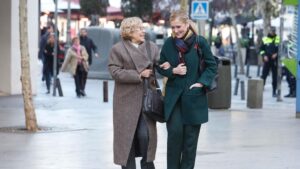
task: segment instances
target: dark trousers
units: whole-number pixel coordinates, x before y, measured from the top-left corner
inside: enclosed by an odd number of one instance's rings
[[[50,91],[51,82],[52,74],[48,68],[45,68],[44,72],[43,73],[44,78],[46,83],[47,91]]]
[[[135,160],[136,155],[139,154],[142,156],[142,160],[140,161],[141,169],[155,169],[154,164],[153,162],[147,162],[147,154],[149,139],[149,135],[147,125],[145,120],[142,114],[141,114],[139,119],[133,142],[128,159],[127,164],[126,166],[122,166],[122,169],[136,169],[136,165]]]
[[[197,144],[201,125],[186,125],[182,123],[181,110],[181,106],[177,103],[172,113],[170,118],[167,122],[168,139],[167,140],[167,169],[194,169],[197,148]]]
[[[80,92],[84,90],[83,85],[84,87],[84,77],[86,73],[87,72],[83,69],[82,65],[78,65],[76,69],[76,74],[75,72],[74,78],[76,90],[75,90],[77,95],[80,95]]]
[[[85,91],[86,82],[87,80],[88,72],[85,71],[84,75],[83,73],[83,89],[81,90]]]
[[[269,75],[270,70],[271,68],[272,74],[272,79],[273,95],[276,91],[277,87],[277,60],[273,60],[269,58],[269,61],[268,62],[264,62],[262,76],[263,81],[264,79],[264,85],[265,83],[268,75]]]
[[[286,75],[286,79],[290,90],[289,93],[290,94],[295,93],[296,91],[296,79],[288,69],[284,66],[282,69],[283,75]]]
[[[43,66],[43,77],[45,81],[46,85],[48,91],[50,91],[51,79],[53,75],[53,62],[49,61],[45,60],[47,61],[44,61]]]

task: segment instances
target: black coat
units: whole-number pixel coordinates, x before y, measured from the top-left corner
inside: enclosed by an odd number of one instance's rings
[[[53,71],[54,55],[54,46],[50,45],[52,44],[47,43],[44,50],[43,54],[44,58],[43,62],[44,66],[44,71],[49,71],[51,75],[53,75]],[[57,60],[57,69],[56,71],[58,75],[59,72],[59,65]],[[57,48],[58,51],[56,52],[59,53],[59,45]]]
[[[89,54],[88,61],[91,66],[92,62],[92,49],[94,52],[95,53],[99,52],[97,50],[97,48],[95,44],[94,44],[93,40],[87,37],[82,37],[81,35],[80,40],[80,44],[85,47],[88,54],[88,56]]]

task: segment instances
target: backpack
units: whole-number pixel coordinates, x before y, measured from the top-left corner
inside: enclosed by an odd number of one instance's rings
[[[196,39],[197,48],[195,49],[197,49],[197,53],[199,57],[200,63],[199,69],[200,75],[202,74],[205,68],[205,62],[203,56],[199,39],[199,36],[197,36]],[[219,77],[218,73],[218,69],[217,72],[212,81],[211,85],[205,87],[206,91],[207,92],[211,92],[217,89],[218,81],[218,77]],[[218,67],[219,62],[219,58],[213,55],[214,58],[216,62],[216,63]]]

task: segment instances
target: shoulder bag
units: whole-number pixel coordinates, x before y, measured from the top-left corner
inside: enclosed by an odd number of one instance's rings
[[[143,83],[144,81],[144,92],[143,99],[142,112],[144,113],[150,118],[155,121],[161,122],[161,123],[165,122],[164,113],[164,105],[162,93],[157,80],[154,67],[155,67],[155,64],[153,64],[153,72],[155,80],[155,88],[152,88],[150,85],[149,79],[148,78],[144,78]],[[151,57],[150,42],[148,41],[146,41],[146,47],[148,56],[150,60],[152,60]]]

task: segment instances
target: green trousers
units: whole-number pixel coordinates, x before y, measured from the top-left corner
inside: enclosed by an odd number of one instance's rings
[[[191,125],[183,124],[182,121],[181,111],[181,107],[179,103],[177,103],[172,113],[170,118],[167,122],[168,139],[167,140],[167,169],[194,169],[197,147],[198,138],[201,126],[202,125]]]

